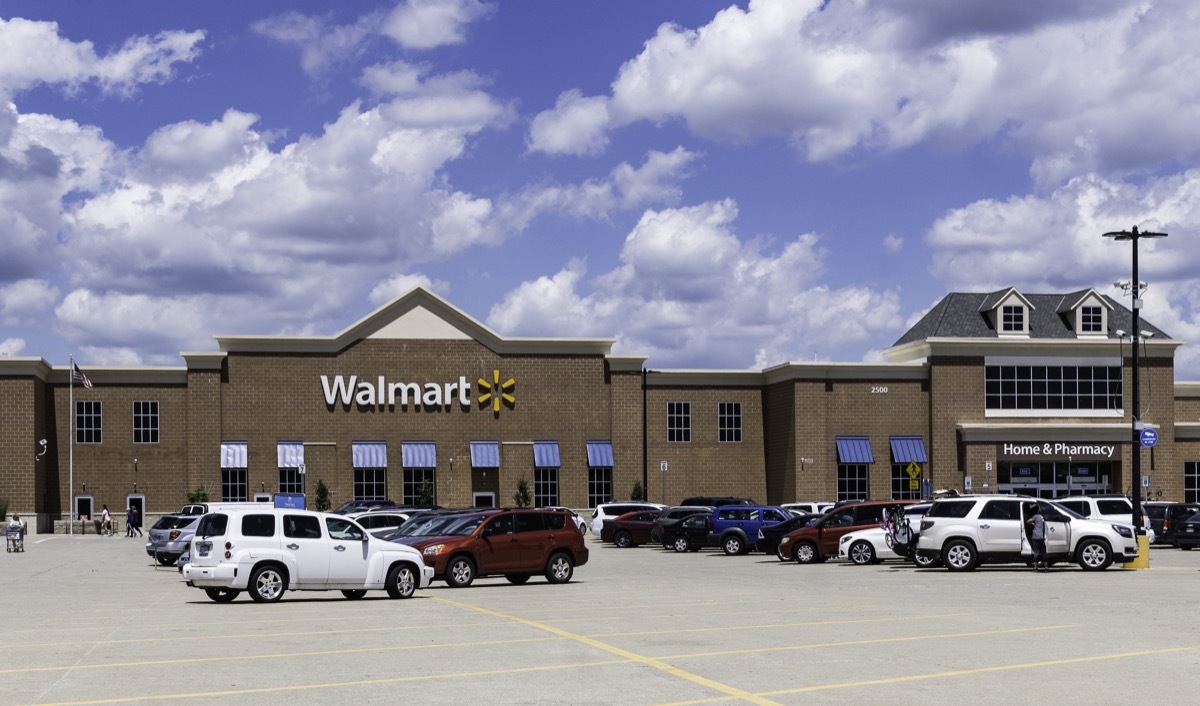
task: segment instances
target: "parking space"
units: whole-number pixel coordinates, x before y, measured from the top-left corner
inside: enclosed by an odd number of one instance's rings
[[[1043,574],[1007,566],[954,574],[893,563],[859,567],[837,562],[800,566],[757,555],[728,557],[711,551],[681,555],[651,547],[620,549],[588,539],[592,558],[569,585],[553,586],[537,578],[522,587],[487,578],[466,589],[450,589],[440,582],[411,600],[389,600],[379,591],[360,601],[346,601],[337,593],[290,593],[278,604],[260,605],[243,596],[231,604],[217,604],[182,584],[174,570],[155,569],[138,542],[121,537],[31,536],[27,553],[1,558],[0,703],[228,702],[247,703],[548,703],[627,704],[739,703],[812,704],[883,700],[902,703],[1010,703],[1033,699],[1069,703],[1118,701],[1176,702],[1196,684],[1200,645],[1194,608],[1200,553],[1154,548],[1149,570],[1089,572],[1071,566]]]

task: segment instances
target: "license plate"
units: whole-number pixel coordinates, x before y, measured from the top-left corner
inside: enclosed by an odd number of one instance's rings
[[[1185,528],[1185,532],[1190,533],[1194,532],[1193,531],[1193,527],[1192,526],[1188,526]]]

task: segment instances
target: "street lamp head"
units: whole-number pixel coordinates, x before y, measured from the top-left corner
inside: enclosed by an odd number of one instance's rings
[[[1149,339],[1153,337],[1155,333],[1151,332],[1142,330],[1143,331],[1139,331],[1139,336],[1143,339]]]
[[[1114,332],[1118,335],[1118,337],[1123,339],[1126,335],[1127,334],[1126,330],[1118,329]]]

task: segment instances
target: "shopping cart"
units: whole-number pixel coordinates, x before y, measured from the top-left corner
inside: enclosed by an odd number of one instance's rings
[[[24,531],[23,527],[17,526],[6,526],[6,552],[24,552]]]

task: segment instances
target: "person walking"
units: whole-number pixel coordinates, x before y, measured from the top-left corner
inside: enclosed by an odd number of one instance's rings
[[[1048,567],[1046,563],[1045,523],[1039,506],[1035,504],[1032,508],[1032,513],[1025,523],[1030,527],[1029,537],[1034,556],[1034,571],[1047,571]]]
[[[131,507],[132,517],[132,528],[138,537],[144,536],[141,529],[141,520],[139,510],[135,507]]]
[[[109,536],[113,534],[112,530],[111,517],[107,504],[103,505],[101,521],[101,532]]]
[[[126,529],[127,527],[126,537],[133,537],[134,521],[134,510],[132,506],[127,508],[126,517]]]

